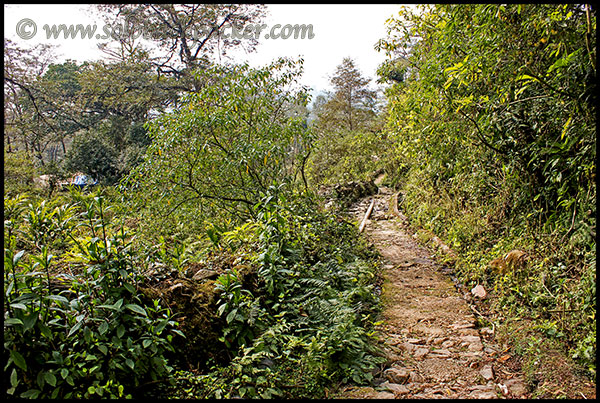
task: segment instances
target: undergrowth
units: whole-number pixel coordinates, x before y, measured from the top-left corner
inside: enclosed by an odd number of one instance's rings
[[[565,229],[558,227],[552,233],[521,212],[513,212],[510,217],[502,217],[502,209],[508,201],[502,198],[478,202],[476,198],[467,199],[469,204],[456,195],[453,185],[426,185],[416,170],[406,176],[403,188],[405,199],[402,207],[414,225],[432,231],[446,242],[459,255],[454,267],[457,278],[469,289],[480,283],[490,294],[490,299],[487,303],[491,321],[500,328],[507,318],[528,318],[537,338],[555,342],[564,355],[576,361],[595,381],[596,337],[595,319],[596,307],[596,269],[595,245],[583,218],[578,231],[565,234]],[[488,265],[494,259],[502,256],[514,248],[528,252],[528,263],[523,269],[502,274],[494,272]],[[489,225],[499,219],[505,222]]]
[[[82,398],[169,397],[190,398],[277,397],[322,397],[339,383],[369,383],[380,358],[372,343],[380,301],[375,289],[378,265],[376,253],[360,238],[354,225],[329,212],[320,212],[317,201],[303,196],[288,200],[273,186],[255,208],[256,220],[236,225],[207,225],[206,235],[189,244],[177,239],[189,239],[190,233],[177,237],[137,238],[135,223],[112,190],[60,193],[50,200],[25,194],[15,197],[5,196],[4,347],[6,396],[28,398]],[[174,296],[176,291],[184,295],[180,284],[191,267],[210,267],[221,274],[213,281],[195,280],[197,291],[208,295],[187,308],[203,318],[183,317],[189,314]],[[218,360],[192,354],[210,350],[223,352]],[[200,350],[188,344],[205,342]],[[170,293],[155,292],[159,285]]]
[[[139,396],[144,385],[168,377],[172,369],[165,358],[165,353],[171,350],[173,336],[184,336],[177,329],[170,310],[156,300],[144,305],[141,301],[137,286],[142,280],[137,269],[139,256],[132,248],[132,237],[123,226],[110,225],[111,208],[101,195],[87,195],[74,191],[69,195],[48,201],[23,195],[13,198],[5,196],[4,207],[5,222],[4,277],[4,377],[7,397],[36,398],[117,398]]]
[[[219,234],[211,233],[215,248],[227,249],[237,254],[250,254],[255,269],[255,287],[246,286],[235,269],[229,270],[216,280],[216,287],[219,292],[218,311],[226,323],[221,340],[234,357],[228,365],[215,365],[206,373],[180,372],[174,394],[182,398],[275,398],[307,398],[324,397],[327,390],[340,383],[369,383],[380,359],[373,347],[374,326],[379,308],[379,299],[374,289],[377,273],[376,256],[359,237],[354,226],[330,213],[319,212],[314,201],[303,199],[287,201],[274,188],[256,208],[258,220],[252,227],[243,227],[250,232],[245,242],[239,242],[239,228]]]

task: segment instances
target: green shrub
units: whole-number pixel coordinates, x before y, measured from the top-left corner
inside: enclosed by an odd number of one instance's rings
[[[224,319],[223,341],[234,357],[228,366],[216,366],[206,374],[179,373],[176,397],[199,398],[213,397],[312,398],[325,396],[325,390],[341,383],[369,383],[372,379],[372,372],[381,361],[373,345],[374,325],[379,309],[379,299],[374,290],[377,274],[376,255],[367,249],[354,226],[338,219],[333,213],[320,213],[314,201],[300,198],[287,201],[276,188],[272,188],[256,207],[258,222],[222,234],[215,248],[228,244],[227,240],[236,239],[235,250],[237,254],[249,256],[254,268],[253,279],[245,282],[234,268],[217,278],[216,287],[219,292],[218,311]],[[247,242],[240,242],[239,234],[247,234]]]
[[[371,180],[376,173],[388,167],[387,161],[393,158],[387,154],[392,147],[392,141],[380,132],[373,132],[367,131],[361,132],[354,131],[350,132],[344,132],[328,133],[320,138],[315,142],[314,149],[307,165],[307,172],[311,182],[316,185],[341,183],[356,180]]]
[[[33,183],[33,178],[37,175],[37,171],[30,156],[23,150],[8,153],[5,148],[4,153],[4,193],[10,195],[16,195],[21,192],[31,190]]]
[[[112,228],[105,219],[111,207],[104,204],[103,198],[79,195],[80,203],[49,212],[44,201],[29,203],[29,215],[21,214],[15,206],[19,203],[5,201],[5,214],[18,224],[5,228],[5,239],[10,240],[4,252],[4,317],[5,381],[8,386],[7,396],[27,398],[82,398],[105,397],[118,398],[142,394],[141,386],[146,382],[168,378],[171,368],[163,355],[172,349],[171,342],[177,323],[172,320],[171,313],[156,300],[150,305],[142,304],[136,286],[140,279],[136,267],[136,256],[131,247],[131,237],[125,231]],[[69,238],[76,252],[67,258],[66,253],[53,255],[50,246],[59,238]],[[17,237],[29,233],[31,242],[29,250],[16,251]],[[58,228],[52,218],[61,214],[63,224],[71,220],[71,224]],[[80,236],[76,230],[88,230],[91,236]]]

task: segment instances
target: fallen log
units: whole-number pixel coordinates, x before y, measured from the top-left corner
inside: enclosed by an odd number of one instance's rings
[[[373,198],[371,203],[361,223],[359,227],[359,233],[361,233],[366,225],[367,220],[369,217],[373,209],[375,201],[375,198]]]

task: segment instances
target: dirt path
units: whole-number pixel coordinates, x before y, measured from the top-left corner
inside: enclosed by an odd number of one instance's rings
[[[373,211],[364,231],[383,256],[384,264],[382,297],[384,306],[382,317],[383,323],[379,328],[383,348],[387,361],[380,376],[375,383],[377,387],[351,387],[342,392],[345,398],[527,398],[528,391],[521,375],[507,370],[505,365],[499,365],[503,352],[501,348],[493,344],[493,328],[476,328],[476,319],[465,299],[460,295],[443,266],[437,264],[431,251],[419,245],[412,236],[404,218],[388,215],[389,198],[393,195],[390,189],[380,188]],[[354,205],[351,210],[358,221],[362,219],[371,201],[371,196]]]

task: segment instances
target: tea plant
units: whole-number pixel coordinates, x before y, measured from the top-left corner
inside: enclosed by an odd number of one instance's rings
[[[58,207],[50,212],[45,202],[31,201],[27,208],[20,209],[26,217],[18,214],[17,201],[4,201],[9,215],[15,224],[5,228],[5,237],[11,239],[4,251],[5,274],[4,279],[4,347],[7,359],[4,370],[8,396],[27,398],[80,398],[103,397],[118,398],[139,395],[144,383],[168,378],[172,369],[164,357],[165,352],[172,350],[171,341],[174,335],[182,335],[178,330],[170,312],[156,299],[149,306],[142,303],[136,287],[138,279],[135,252],[131,249],[132,239],[128,233],[111,227],[105,219],[110,207],[105,205],[102,197],[88,197],[68,206]],[[67,263],[61,255],[53,255],[45,242],[68,239],[76,246],[77,255]],[[17,251],[16,247],[18,235],[30,236],[31,249]],[[35,233],[53,228],[53,235]],[[15,234],[17,226],[28,229]],[[81,237],[81,231],[90,233],[91,237]]]

